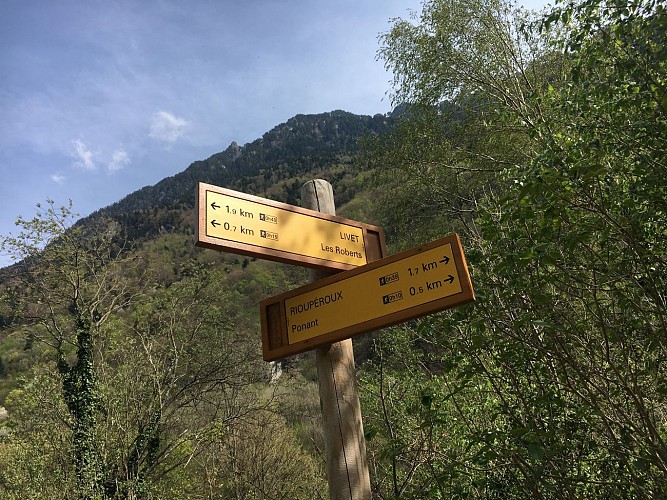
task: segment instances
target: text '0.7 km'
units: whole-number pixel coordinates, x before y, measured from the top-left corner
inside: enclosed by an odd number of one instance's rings
[[[383,231],[378,227],[246,194],[207,184],[199,183],[198,189],[196,245],[204,247],[315,268],[341,270],[354,268],[385,256],[386,252]]]

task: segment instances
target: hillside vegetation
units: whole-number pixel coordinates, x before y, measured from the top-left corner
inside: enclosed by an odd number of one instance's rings
[[[246,146],[231,145],[224,151],[78,222],[72,208],[45,203],[35,220],[18,220],[23,234],[2,238],[3,247],[16,253],[21,262],[2,271],[0,318],[0,493],[7,498],[327,498],[313,355],[306,353],[273,365],[262,362],[257,302],[310,280],[305,269],[193,247],[195,184],[202,181],[294,204],[304,181],[321,176],[333,184],[340,215],[383,226],[391,253],[457,231],[461,236],[477,297],[475,303],[354,339],[374,498],[667,498],[667,294],[667,47],[667,14],[662,1],[580,1],[563,5],[535,18],[498,0],[427,0],[414,20],[395,20],[381,39],[380,56],[394,75],[394,102],[400,111],[389,116],[361,117],[340,111],[295,117]]]

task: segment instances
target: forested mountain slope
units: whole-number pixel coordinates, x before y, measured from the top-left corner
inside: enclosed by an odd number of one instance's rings
[[[303,174],[318,166],[322,167],[334,163],[336,159],[354,154],[358,149],[357,140],[364,135],[385,133],[388,129],[392,118],[380,114],[374,117],[354,115],[343,111],[335,111],[316,115],[298,115],[275,127],[260,138],[243,146],[239,146],[234,142],[224,151],[216,154],[205,160],[195,162],[182,172],[174,176],[166,178],[153,186],[146,187],[129,195],[118,202],[97,212],[106,216],[115,216],[139,210],[171,207],[180,205],[193,206],[193,194],[198,181],[228,187],[241,187],[251,182],[265,184],[258,187],[263,191],[277,181]],[[289,200],[281,200],[291,203],[295,202],[295,193],[292,189],[288,194]],[[248,180],[259,176],[267,180],[258,179]]]
[[[292,371],[270,386],[270,369],[261,359],[258,304],[263,298],[302,284],[308,279],[308,270],[196,248],[193,240],[195,188],[202,181],[298,205],[300,186],[309,179],[323,177],[335,185],[338,207],[366,219],[370,209],[370,186],[356,164],[359,138],[387,133],[394,119],[389,116],[359,116],[339,111],[314,115],[298,115],[242,147],[233,142],[225,151],[193,164],[179,174],[143,189],[77,222],[74,208],[45,204],[35,221],[25,221],[28,237],[9,240],[27,258],[3,272],[0,312],[0,408],[0,448],[5,458],[0,486],[9,495],[50,498],[62,491],[88,490],[100,495],[123,497],[141,491],[192,498],[203,486],[202,475],[194,487],[170,479],[169,470],[191,462],[200,473],[218,475],[218,493],[253,489],[251,482],[225,479],[214,470],[246,468],[253,477],[265,476],[272,468],[280,475],[293,466],[304,479],[290,485],[279,479],[268,481],[290,498],[320,496],[323,486],[322,472],[314,454],[321,446],[312,360],[306,355],[291,360]],[[37,466],[34,446],[40,449],[41,464],[56,464],[60,448],[69,450],[63,467],[33,483],[27,470]],[[263,456],[239,455],[238,446],[251,435],[259,436],[257,452]],[[45,250],[29,236],[54,237]],[[36,423],[51,427],[51,432],[33,432]],[[232,432],[214,437],[222,426]]]
[[[111,217],[121,223],[128,239],[134,241],[150,239],[161,231],[186,230],[184,225],[192,226],[193,220],[184,214],[194,207],[195,188],[198,182],[204,182],[274,199],[291,204],[298,204],[300,185],[314,175],[325,176],[335,187],[339,206],[351,199],[354,188],[349,182],[343,182],[343,177],[349,177],[352,159],[358,150],[358,140],[365,136],[386,133],[395,119],[394,115],[359,116],[343,111],[335,111],[315,115],[298,115],[275,127],[253,142],[240,146],[234,142],[225,150],[204,160],[194,162],[182,172],[130,194],[121,200],[92,214],[78,223],[84,225],[100,218]]]

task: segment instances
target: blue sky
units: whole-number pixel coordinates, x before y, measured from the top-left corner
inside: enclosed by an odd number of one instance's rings
[[[59,205],[72,198],[76,211],[83,215],[110,204],[136,190],[184,170],[189,164],[225,149],[233,140],[244,145],[298,113],[318,113],[339,109],[361,114],[387,113],[391,108],[388,95],[391,77],[376,58],[378,34],[388,30],[390,18],[407,16],[420,7],[420,0],[232,0],[200,0],[189,2],[174,0],[2,0],[0,8],[0,234],[16,233],[14,222],[19,214],[31,218],[36,204],[51,198]],[[544,2],[538,0],[520,2],[530,8],[539,8]],[[0,267],[10,263],[6,256],[0,255]]]

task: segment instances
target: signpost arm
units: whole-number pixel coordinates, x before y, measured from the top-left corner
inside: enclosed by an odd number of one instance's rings
[[[370,500],[371,496],[370,483],[359,397],[356,379],[352,340],[347,339],[316,350],[316,360],[325,444],[325,455],[330,496],[331,500]],[[305,183],[301,189],[302,206],[335,216],[335,206],[332,186],[324,180],[318,179]],[[314,271],[314,280],[333,274],[323,271]]]

